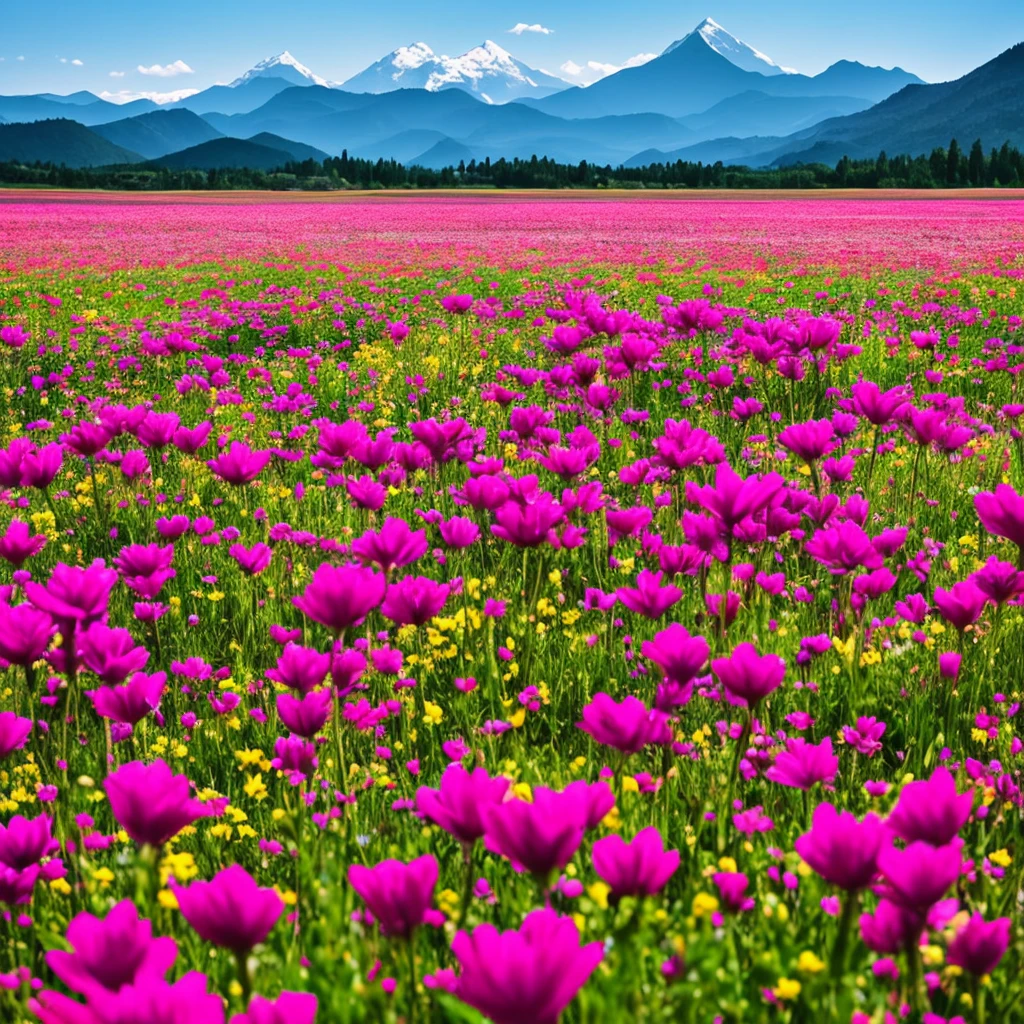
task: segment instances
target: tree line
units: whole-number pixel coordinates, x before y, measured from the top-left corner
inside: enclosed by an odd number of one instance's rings
[[[804,163],[786,167],[759,169],[742,166],[679,160],[636,167],[563,163],[544,157],[471,161],[435,170],[391,160],[358,158],[346,153],[319,161],[287,162],[279,169],[269,171],[246,168],[186,170],[124,166],[72,168],[52,163],[0,162],[0,184],[10,186],[160,191],[179,190],[290,190],[482,188],[554,189],[615,188],[646,189],[688,188],[765,189],[1018,187],[1024,184],[1024,157],[1018,148],[1007,143],[986,153],[978,139],[966,153],[953,138],[948,148],[938,147],[926,156],[888,155],[883,151],[874,159],[852,159],[844,155],[834,167],[824,163]]]

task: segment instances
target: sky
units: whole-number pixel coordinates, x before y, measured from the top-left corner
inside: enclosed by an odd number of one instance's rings
[[[282,7],[279,1],[178,0],[172,5],[142,5],[133,0],[107,0],[99,5],[53,0],[49,4],[11,3],[5,11],[0,39],[0,94],[89,91],[118,101],[145,95],[164,100],[237,77],[258,61],[287,49],[320,76],[342,82],[397,47],[424,40],[438,54],[457,55],[490,38],[529,65],[581,84],[661,50],[710,16],[731,33],[779,63],[813,75],[842,58],[888,67],[898,65],[930,82],[957,78],[1024,38],[1024,1],[992,0],[972,8],[969,18],[954,0],[864,0],[841,7],[818,0],[790,0],[784,5],[742,0],[643,0],[624,9],[620,0],[514,0],[502,5],[456,1],[391,0],[385,5],[311,1]]]

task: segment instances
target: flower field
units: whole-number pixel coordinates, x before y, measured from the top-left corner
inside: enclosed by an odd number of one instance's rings
[[[1008,1022],[1024,1020],[1019,702],[1024,664],[1024,302],[1024,205],[1021,201],[374,196],[326,202],[0,195],[0,495],[0,1021],[52,1024],[291,1024],[453,1022]]]

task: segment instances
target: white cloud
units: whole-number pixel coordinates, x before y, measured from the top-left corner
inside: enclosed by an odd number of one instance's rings
[[[114,78],[122,78],[125,76],[125,72],[121,71],[109,71],[109,77]]]
[[[24,62],[25,61],[25,57],[20,55],[15,59],[20,62]]]
[[[64,64],[68,63],[68,62],[67,58],[60,57],[56,58],[58,59],[60,63]]]
[[[520,36],[524,33],[533,33],[547,35],[554,34],[554,30],[546,27],[538,23],[530,24],[520,22],[508,30],[508,33]]]
[[[155,64],[148,67],[142,65],[138,65],[137,69],[140,74],[148,76],[163,77],[174,77],[180,74],[190,74],[194,73],[193,69],[183,61],[179,59],[170,64],[164,65]]]
[[[586,86],[626,68],[638,67],[655,58],[658,54],[650,53],[638,53],[620,64],[590,60],[583,65],[568,59],[559,69],[566,80],[579,85]]]
[[[80,59],[73,59],[71,62],[72,65],[80,67],[85,65],[83,63]]]
[[[102,99],[117,104],[122,104],[141,99],[149,99],[158,104],[171,103],[196,94],[199,90],[193,88],[176,90],[166,92],[122,90],[114,92],[104,91],[99,94]]]

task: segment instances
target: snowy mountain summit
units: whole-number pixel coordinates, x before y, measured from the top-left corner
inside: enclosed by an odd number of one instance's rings
[[[693,31],[670,45],[664,52],[669,53],[694,36],[699,36],[713,50],[741,69],[760,73],[767,76],[797,73],[795,69],[779,65],[765,54],[732,35],[708,16]]]
[[[434,92],[449,88],[457,88],[474,94],[486,102],[498,104],[527,96],[542,97],[567,88],[567,83],[552,75],[529,67],[493,41],[487,41],[458,56],[438,55],[423,41],[396,49],[343,84],[345,91],[380,93],[398,89],[419,88]]]
[[[314,85],[330,87],[334,84],[316,74],[298,61],[287,50],[280,54],[257,63],[254,67],[230,83],[230,87],[237,87],[258,78],[281,78],[293,85],[303,86]]]

